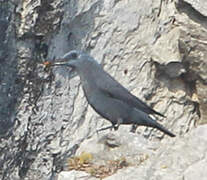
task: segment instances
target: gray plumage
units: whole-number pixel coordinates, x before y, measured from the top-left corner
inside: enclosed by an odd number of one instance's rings
[[[168,135],[174,137],[175,135],[169,131],[164,127],[160,124],[151,118],[148,114],[156,114],[164,117],[162,114],[154,110],[142,101],[132,94],[111,76],[90,56],[85,53],[79,51],[73,50],[63,56],[59,61],[52,64],[54,66],[66,66],[70,67],[76,71],[80,77],[83,89],[88,102],[93,108],[96,112],[106,119],[110,121],[115,129],[121,124],[134,124],[146,126],[156,128]],[[102,128],[101,130],[109,128]]]

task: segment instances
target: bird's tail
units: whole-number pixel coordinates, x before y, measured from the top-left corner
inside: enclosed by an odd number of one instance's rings
[[[163,126],[156,121],[154,120],[149,116],[147,116],[149,115],[145,113],[136,109],[132,114],[133,123],[138,124],[136,125],[141,125],[155,128],[161,131],[171,137],[175,137],[175,135]]]
[[[161,131],[171,137],[175,137],[175,135],[163,126],[154,120],[152,119],[153,122],[151,123],[151,127],[153,127]]]

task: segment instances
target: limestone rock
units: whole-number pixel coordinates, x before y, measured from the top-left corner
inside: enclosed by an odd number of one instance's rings
[[[144,140],[142,136],[129,134],[126,133],[121,137],[119,133],[114,134],[114,138],[119,141],[122,141],[120,146],[111,148],[105,144],[105,148],[103,148],[103,145],[99,142],[94,139],[98,138],[94,136],[91,140],[86,141],[82,143],[77,153],[78,154],[83,150],[87,152],[91,152],[94,157],[95,163],[97,163],[104,159],[106,161],[113,160],[117,158],[121,153],[127,159],[125,160],[130,162],[128,166],[120,169],[114,174],[103,179],[110,180],[120,179],[127,180],[136,180],[137,178],[142,179],[146,178],[150,180],[159,178],[164,180],[165,179],[169,180],[178,179],[193,179],[197,177],[200,179],[205,179],[207,174],[203,168],[207,165],[206,153],[207,147],[206,145],[207,141],[207,125],[203,126],[200,126],[193,130],[183,138],[178,137],[174,139],[168,139],[161,143],[158,146],[149,141]],[[75,171],[69,171],[68,173],[64,172],[60,173],[58,180],[64,180],[61,174],[65,174],[65,177],[72,178],[71,174]],[[76,176],[77,180],[80,179],[79,174],[82,171],[76,171],[77,175]],[[142,158],[141,160],[142,153],[148,154],[147,158]],[[98,137],[99,141],[104,138]],[[103,161],[101,165],[104,165]],[[168,144],[165,142],[168,141]]]
[[[200,13],[204,16],[207,16],[207,2],[204,0],[195,0],[197,1],[191,0],[183,0],[188,3]]]
[[[68,179],[73,180],[83,179],[94,180],[98,180],[98,178],[91,177],[90,174],[84,173],[86,172],[76,171],[69,171],[71,172],[66,171],[62,171],[58,176],[58,179],[56,180],[70,180]]]
[[[138,156],[146,151],[150,157],[141,165],[122,168],[108,178],[115,178],[120,175],[126,179],[138,177],[142,179],[171,179],[181,179],[196,175],[192,170],[195,167],[202,167],[206,163],[203,153],[206,147],[206,142],[198,146],[197,141],[205,142],[204,138],[196,139],[199,135],[198,131],[203,131],[201,127],[194,129],[197,125],[206,123],[207,65],[207,37],[206,4],[205,0],[196,1],[186,0],[174,0],[170,1],[156,0],[132,0],[128,1],[120,0],[34,0],[20,1],[13,0],[0,2],[0,96],[0,179],[4,180],[9,179],[55,179],[61,171],[65,169],[65,161],[79,152],[83,151],[83,147],[88,147],[88,151],[94,150],[96,154],[107,152],[107,159],[118,158],[128,153],[129,162],[134,161],[132,151]],[[156,110],[164,114],[168,118],[154,118],[177,135],[176,139],[170,139],[152,128],[139,127],[136,134],[129,133],[130,126],[122,126],[114,137],[101,139],[106,143],[98,144],[98,138],[94,134],[98,128],[109,124],[102,118],[88,105],[82,90],[79,77],[73,77],[63,68],[46,69],[41,63],[47,60],[52,61],[72,49],[84,50],[96,59],[103,67],[109,73],[135,95],[144,101]],[[113,146],[113,152],[104,149]],[[198,148],[198,154],[192,144]],[[75,177],[69,171],[70,177]],[[94,149],[87,145],[94,146]],[[132,141],[127,143],[127,139]]]

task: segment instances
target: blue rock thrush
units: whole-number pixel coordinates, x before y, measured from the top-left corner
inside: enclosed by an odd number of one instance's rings
[[[66,66],[71,68],[77,72],[80,78],[84,92],[88,102],[96,112],[106,119],[112,123],[112,126],[106,127],[98,130],[104,130],[109,128],[113,128],[117,130],[120,124],[130,124],[141,125],[156,128],[168,135],[172,137],[176,136],[168,130],[149,116],[149,114],[156,114],[164,117],[162,114],[154,110],[142,101],[133,95],[102,68],[92,57],[85,53],[75,50],[74,50],[67,53],[61,58],[57,62],[51,63],[51,66]]]

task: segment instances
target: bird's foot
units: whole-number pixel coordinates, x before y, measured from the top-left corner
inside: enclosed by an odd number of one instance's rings
[[[138,126],[139,125],[133,124],[131,128],[130,132],[135,133]]]
[[[119,124],[114,125],[113,127],[115,131],[118,130],[119,126]]]

